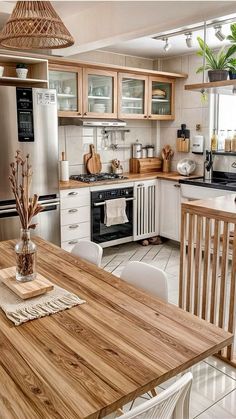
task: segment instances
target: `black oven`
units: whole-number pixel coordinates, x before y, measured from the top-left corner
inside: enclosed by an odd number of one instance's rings
[[[133,234],[133,202],[134,198],[133,193],[133,186],[124,188],[105,190],[91,192],[91,239],[95,242],[104,246],[109,245],[117,244],[126,242],[132,240]],[[104,223],[105,201],[120,198],[126,198],[126,214],[128,219],[127,223],[114,225],[107,227]]]

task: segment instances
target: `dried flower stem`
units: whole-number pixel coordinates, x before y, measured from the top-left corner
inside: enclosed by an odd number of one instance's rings
[[[43,208],[38,202],[38,195],[34,194],[32,198],[30,198],[30,189],[32,177],[32,167],[29,163],[30,154],[27,154],[26,159],[22,158],[21,153],[18,149],[15,157],[15,161],[10,164],[11,173],[9,179],[11,184],[11,188],[15,197],[16,203],[16,209],[19,215],[20,221],[23,229],[34,229],[37,225],[31,222],[33,217],[39,213]]]

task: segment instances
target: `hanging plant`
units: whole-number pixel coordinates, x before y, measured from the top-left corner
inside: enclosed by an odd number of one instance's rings
[[[196,55],[203,57],[205,55],[206,62],[206,66],[200,66],[195,73],[199,73],[208,70],[208,76],[210,82],[216,81],[227,80],[228,74],[229,64],[231,60],[232,55],[236,52],[236,44],[231,46],[228,48],[224,46],[217,52],[211,49],[204,41],[201,37],[197,38],[200,48]]]

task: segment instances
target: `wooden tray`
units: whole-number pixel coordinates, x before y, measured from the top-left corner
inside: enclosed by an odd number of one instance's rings
[[[2,282],[23,300],[38,296],[47,292],[53,290],[54,287],[52,283],[43,276],[38,273],[36,279],[32,281],[26,282],[22,282],[16,281],[15,275],[16,273],[16,267],[12,267],[0,270],[0,278]]]

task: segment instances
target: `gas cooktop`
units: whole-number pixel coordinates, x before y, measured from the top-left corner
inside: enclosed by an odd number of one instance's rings
[[[122,176],[124,175],[120,175],[112,173],[99,173],[95,174],[89,174],[71,175],[70,178],[71,180],[82,181],[80,182],[90,183],[107,180],[122,180],[127,179],[129,178]]]

